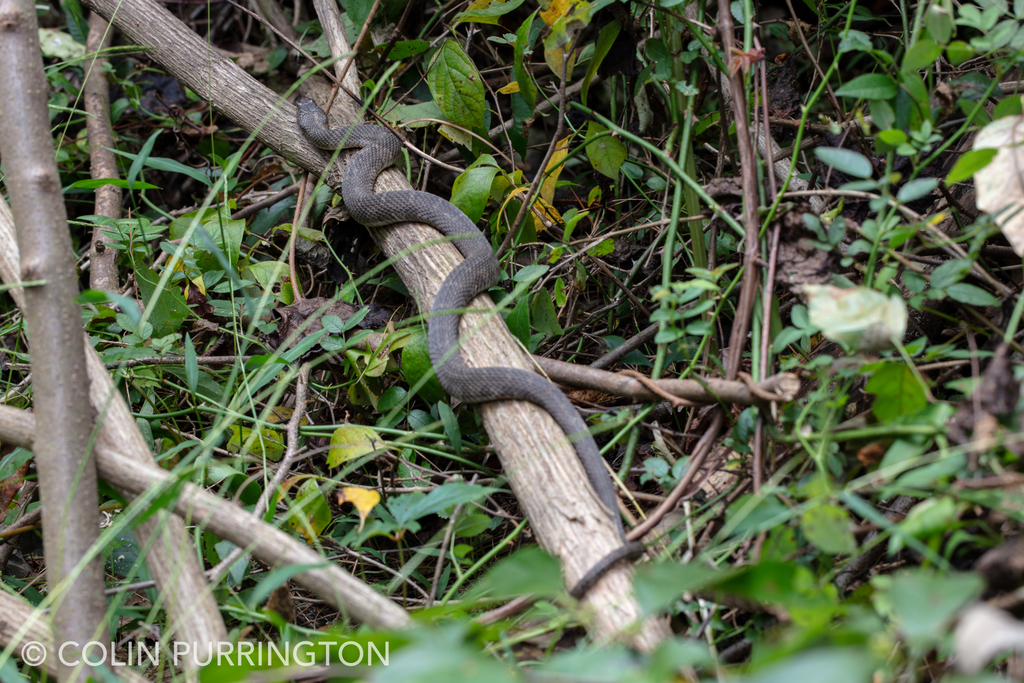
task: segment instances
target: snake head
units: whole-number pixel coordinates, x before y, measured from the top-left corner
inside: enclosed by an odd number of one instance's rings
[[[327,126],[327,119],[326,115],[320,107],[311,99],[307,97],[298,97],[295,102],[298,110],[298,121],[301,127],[305,130],[309,125],[318,126]]]

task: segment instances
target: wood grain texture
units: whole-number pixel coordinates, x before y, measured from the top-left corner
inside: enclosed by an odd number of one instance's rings
[[[87,399],[88,385],[83,353],[81,312],[74,300],[78,293],[77,274],[48,115],[49,84],[44,73],[34,4],[26,0],[0,0],[0,152],[4,166],[4,181],[15,222],[20,265],[14,271],[35,284],[21,292],[26,305],[20,309],[30,342],[33,408],[39,416],[39,432],[34,453],[39,479],[39,496],[44,528],[43,541],[47,587],[52,604],[49,620],[57,641],[85,643],[94,637],[105,613],[103,558],[92,551],[100,533],[95,514],[99,506],[95,462],[89,444],[94,418]],[[94,667],[73,666],[59,659],[57,676],[63,683],[85,681]]]
[[[621,544],[616,531],[594,497],[576,455],[551,417],[529,403],[503,402],[481,406],[485,426],[500,456],[511,485],[530,521],[540,543],[561,560],[566,581],[571,586],[601,558]],[[231,62],[223,58],[162,7],[148,0],[86,0],[86,4],[114,23],[131,41],[152,48],[147,54],[223,114],[289,160],[323,177],[333,187],[339,186],[344,160],[325,171],[330,158],[307,142],[296,124],[295,109]],[[369,232],[393,265],[422,310],[428,310],[441,281],[462,258],[450,243],[437,243],[438,234],[427,225],[400,224]],[[585,600],[593,610],[592,634],[600,638],[618,636],[640,617],[639,607],[631,593],[632,566],[621,564],[600,581]],[[482,315],[465,315],[462,322],[464,358],[471,367],[506,365],[529,370],[530,366],[498,315],[474,332]],[[647,651],[670,634],[665,622],[650,619],[630,632],[630,643]],[[333,127],[357,121],[357,110],[348,98],[340,96],[330,115]],[[376,191],[411,189],[403,173],[392,168],[377,178]],[[485,297],[478,297],[473,305],[491,311],[492,303]]]

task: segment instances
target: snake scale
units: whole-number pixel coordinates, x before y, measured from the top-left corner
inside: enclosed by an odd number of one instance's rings
[[[460,311],[467,309],[474,298],[497,283],[500,277],[499,263],[487,239],[466,215],[446,200],[425,192],[405,190],[374,193],[373,188],[378,175],[397,160],[402,148],[400,140],[388,130],[374,125],[360,124],[330,130],[325,113],[310,99],[303,97],[297,100],[298,124],[310,142],[320,149],[361,148],[348,162],[342,182],[342,199],[351,216],[366,227],[382,227],[403,222],[427,223],[452,240],[464,259],[444,280],[433,302],[428,323],[428,345],[431,362],[441,386],[451,395],[464,402],[472,404],[506,400],[522,400],[538,405],[550,414],[572,442],[590,483],[623,539],[624,531],[617,509],[617,497],[595,442],[584,422],[570,402],[550,381],[529,371],[506,367],[471,368],[465,363],[458,348]],[[625,546],[612,553],[579,582],[574,592],[587,588],[616,561],[630,555]]]

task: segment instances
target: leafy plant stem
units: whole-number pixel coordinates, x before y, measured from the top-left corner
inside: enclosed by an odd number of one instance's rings
[[[672,257],[674,242],[678,229],[680,213],[683,205],[683,189],[684,185],[676,180],[671,213],[671,223],[666,227],[665,245],[663,249],[662,270],[662,286],[668,288],[671,282],[671,275],[674,262]],[[663,370],[667,351],[667,343],[659,343],[657,347],[657,353],[651,373],[652,379],[657,379]],[[662,319],[659,324],[659,333],[664,333],[670,321]],[[685,155],[685,148],[681,147],[681,153]]]

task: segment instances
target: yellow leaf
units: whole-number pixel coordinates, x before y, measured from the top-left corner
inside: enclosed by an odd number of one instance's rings
[[[532,208],[534,223],[536,232],[539,233],[548,228],[554,228],[563,222],[559,212],[549,203],[542,197],[538,197]]]
[[[546,10],[540,12],[540,16],[547,26],[550,27],[567,13],[574,3],[573,0],[552,0],[550,4]]]
[[[518,82],[513,80],[509,83],[496,91],[501,94],[508,95],[520,92],[519,86]]]
[[[361,532],[364,526],[366,518],[371,510],[380,502],[381,498],[380,494],[376,490],[351,487],[345,487],[340,490],[337,495],[339,504],[352,503],[356,509],[360,518],[359,531]]]
[[[293,415],[294,409],[283,406],[276,406],[266,415],[266,421],[271,424],[284,424],[290,421]],[[306,426],[311,424],[304,413],[300,421],[300,426]]]
[[[553,202],[556,187],[559,176],[563,168],[564,160],[567,155],[568,147],[569,135],[557,143],[556,147],[547,166],[545,178],[540,188],[540,197],[549,205]]]
[[[562,224],[562,219],[559,212],[548,202],[542,196],[538,196],[535,201],[532,210],[534,224],[536,232],[540,232],[547,228],[553,227]],[[504,213],[509,201],[528,192],[529,188],[524,186],[516,188],[509,193],[502,204],[500,212]],[[563,152],[562,157],[566,155]]]
[[[558,79],[561,77],[562,67],[562,61],[565,50],[574,50],[572,43],[562,47],[551,49],[545,48],[544,53],[545,62]],[[571,76],[575,63],[575,55],[569,57],[569,59],[566,65],[566,75]]]

